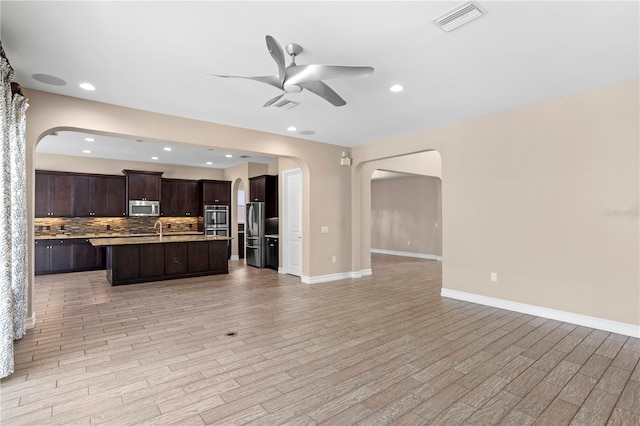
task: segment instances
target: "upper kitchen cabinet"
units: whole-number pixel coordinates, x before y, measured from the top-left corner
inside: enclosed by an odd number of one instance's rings
[[[200,187],[201,203],[202,206],[207,205],[224,205],[231,206],[231,181],[201,180],[199,182]]]
[[[161,197],[161,178],[162,172],[152,172],[128,170],[122,170],[126,177],[126,200],[143,200],[158,201]]]
[[[251,178],[250,177],[249,190],[249,201],[254,202],[265,202],[265,218],[278,217],[278,175],[263,175]]]
[[[126,185],[124,177],[116,176],[78,175],[74,177],[74,216],[81,217],[113,217],[126,215],[126,210],[125,189]]]
[[[200,200],[198,181],[175,179],[162,179],[161,188],[161,197],[160,201],[161,215],[169,217],[198,216],[200,211],[199,198]]]
[[[60,172],[50,172],[36,171],[35,178],[35,217],[62,217],[74,215],[74,179],[73,175]]]

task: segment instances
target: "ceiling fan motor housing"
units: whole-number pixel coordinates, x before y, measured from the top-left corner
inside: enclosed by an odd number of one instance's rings
[[[286,83],[283,87],[284,91],[288,93],[299,93],[302,89],[303,88],[297,85],[293,84],[287,85]]]

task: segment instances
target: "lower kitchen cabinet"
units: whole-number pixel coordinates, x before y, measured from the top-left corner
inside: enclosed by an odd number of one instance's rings
[[[188,250],[187,243],[174,243],[170,244],[165,244],[165,275],[182,275],[188,272],[187,255]]]
[[[105,249],[100,247],[95,247],[86,239],[42,239],[35,241],[34,259],[35,269],[35,274],[40,275],[71,272],[93,270],[105,269]]]
[[[165,257],[163,244],[147,244],[140,246],[140,276],[145,278],[160,277],[165,274],[165,264],[159,260]]]
[[[215,240],[214,241],[164,242],[141,244],[119,244],[106,246],[106,269],[107,278],[112,285],[132,284],[152,281],[228,273],[228,240]]]

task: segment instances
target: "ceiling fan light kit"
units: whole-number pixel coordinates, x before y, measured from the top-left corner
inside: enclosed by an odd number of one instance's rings
[[[271,36],[267,34],[266,39],[267,49],[276,63],[278,70],[278,74],[270,76],[260,76],[252,77],[221,75],[211,75],[216,77],[229,78],[238,78],[256,81],[271,85],[284,92],[266,102],[263,107],[275,106],[284,107],[278,101],[288,93],[298,93],[305,89],[337,107],[346,105],[346,101],[321,80],[340,78],[355,77],[365,77],[373,73],[374,68],[365,66],[343,66],[318,64],[302,65],[296,64],[296,57],[304,50],[300,45],[292,43],[286,45],[286,51],[291,58],[290,64],[286,67],[284,52],[280,44]]]

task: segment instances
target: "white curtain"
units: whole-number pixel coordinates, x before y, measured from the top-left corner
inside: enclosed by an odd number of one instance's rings
[[[6,377],[14,371],[14,340],[19,339],[24,335],[26,329],[27,309],[27,227],[26,200],[26,152],[25,141],[27,100],[19,94],[12,95],[11,84],[14,74],[0,44],[0,123],[1,150],[0,155],[0,368],[0,377]]]

